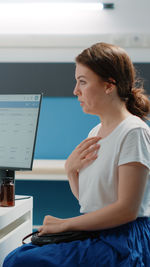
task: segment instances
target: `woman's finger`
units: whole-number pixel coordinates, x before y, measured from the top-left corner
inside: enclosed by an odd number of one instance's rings
[[[41,234],[42,236],[43,227],[44,226],[40,226],[38,229],[39,234],[38,232],[39,237]]]
[[[90,139],[92,138],[86,140],[86,142],[80,144],[78,147],[79,148],[81,153],[86,149],[88,148],[99,141],[101,138],[100,137],[96,137],[94,138]]]
[[[89,156],[85,158],[84,157],[82,164],[83,162],[83,167],[85,167],[92,163],[93,161],[97,159],[98,155],[95,153],[93,153],[89,158]]]
[[[89,156],[93,154],[93,152],[97,152],[99,150],[100,146],[100,144],[95,144],[93,145],[92,145],[81,153],[81,160],[83,157],[83,159],[87,157],[89,154]]]

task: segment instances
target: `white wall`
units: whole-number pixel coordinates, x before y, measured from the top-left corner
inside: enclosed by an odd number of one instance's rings
[[[0,0],[0,61],[36,61],[40,62],[43,61],[48,62],[55,61],[73,61],[75,56],[84,48],[98,41],[104,41],[114,43],[120,45],[126,49],[133,61],[148,62],[150,61],[150,18],[149,14],[150,6],[150,0],[122,0],[108,1],[109,2],[114,2],[116,8],[112,10],[94,10],[88,7],[89,3],[85,3],[85,7],[78,8],[69,6],[71,2],[64,4],[53,1],[59,5],[54,7],[50,1],[38,1],[36,4],[35,0],[31,3],[31,1],[19,0],[17,2],[5,0]],[[95,0],[95,4],[100,2]],[[107,0],[102,1],[107,2]]]

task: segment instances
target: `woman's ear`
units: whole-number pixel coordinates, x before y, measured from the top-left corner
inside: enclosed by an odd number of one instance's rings
[[[108,95],[112,93],[112,92],[111,88],[107,89],[106,89],[105,93]]]
[[[105,93],[108,95],[112,93],[114,89],[113,87],[115,87],[111,84],[109,82],[106,88]]]
[[[105,91],[107,95],[111,94],[114,90],[116,87],[115,83],[111,83],[111,82],[112,81],[106,83],[106,90]]]

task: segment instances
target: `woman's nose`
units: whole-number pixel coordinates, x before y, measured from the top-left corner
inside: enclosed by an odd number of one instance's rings
[[[80,90],[77,85],[77,83],[73,91],[73,94],[77,96],[78,95],[80,94]]]

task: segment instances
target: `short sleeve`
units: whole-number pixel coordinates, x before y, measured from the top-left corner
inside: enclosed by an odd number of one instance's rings
[[[144,165],[148,168],[150,169],[150,131],[146,129],[142,128],[137,128],[132,130],[131,130],[126,136],[121,146],[120,151],[119,157],[118,166],[131,162],[139,162]]]

